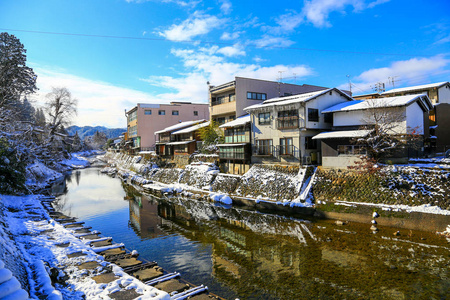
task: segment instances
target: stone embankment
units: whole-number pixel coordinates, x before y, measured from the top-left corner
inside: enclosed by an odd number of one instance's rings
[[[219,199],[232,199],[233,203],[264,208],[288,209],[311,207],[312,203],[305,192],[305,187],[314,171],[313,167],[303,168],[293,166],[255,165],[248,172],[241,176],[220,173],[215,163],[195,162],[182,168],[159,168],[152,156],[133,156],[117,153],[109,153],[104,157],[113,166],[102,171],[112,174],[116,174],[131,183],[141,185],[145,191],[161,194],[168,193],[195,194],[197,198],[201,197],[232,204]],[[301,198],[302,193],[307,196]]]
[[[450,184],[450,168],[435,168],[429,165],[425,168],[421,165],[396,166],[386,167],[380,172],[373,174],[365,174],[353,171],[339,171],[316,169],[312,167],[304,168],[297,166],[255,165],[242,176],[219,173],[218,169],[214,164],[194,163],[183,168],[159,168],[153,157],[144,157],[113,153],[109,153],[104,157],[114,166],[104,170],[118,175],[128,182],[142,186],[144,191],[160,196],[171,194],[176,194],[193,198],[252,207],[262,210],[279,211],[309,215],[325,218],[349,220],[359,222],[369,222],[373,211],[377,211],[381,214],[380,222],[388,226],[434,231],[444,230],[449,223],[448,218],[450,214]]]

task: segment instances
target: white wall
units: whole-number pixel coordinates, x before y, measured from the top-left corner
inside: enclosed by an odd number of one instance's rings
[[[438,95],[439,103],[445,103],[450,104],[450,88],[446,86],[442,86],[438,91]]]
[[[405,128],[405,132],[410,133],[414,129],[415,129],[417,134],[424,134],[424,121],[423,110],[422,110],[417,102],[415,102],[406,107],[406,117],[407,115],[406,124],[407,128]]]

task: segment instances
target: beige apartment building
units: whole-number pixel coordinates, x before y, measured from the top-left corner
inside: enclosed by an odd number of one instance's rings
[[[313,92],[328,89],[325,87],[315,86],[306,84],[300,85],[290,84],[278,82],[239,77],[235,77],[235,80],[218,86],[209,85],[209,97],[210,113],[211,119],[219,124],[223,124],[246,114],[243,108],[258,104],[268,99],[298,94],[302,93]]]
[[[139,103],[134,107],[126,112],[127,122],[127,127],[128,143],[132,143],[132,149],[135,151],[145,151],[154,150],[156,141],[155,132],[178,123],[195,120],[209,119],[209,113],[208,104],[184,102],[170,102],[170,104],[153,104]]]

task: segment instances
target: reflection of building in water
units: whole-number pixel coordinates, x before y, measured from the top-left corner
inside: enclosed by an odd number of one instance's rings
[[[158,215],[158,203],[149,196],[139,195],[134,195],[132,196],[128,195],[129,200],[130,222],[133,228],[141,238],[155,238],[165,234],[160,227],[161,223],[161,219]]]

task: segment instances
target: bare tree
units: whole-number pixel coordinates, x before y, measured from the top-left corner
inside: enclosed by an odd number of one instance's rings
[[[67,88],[63,87],[57,88],[53,87],[51,92],[46,95],[47,100],[45,109],[49,117],[49,123],[51,135],[54,135],[54,133],[70,124],[72,117],[77,114],[77,99],[73,98],[70,92]]]
[[[406,128],[406,113],[405,106],[396,106],[392,103],[387,102],[385,99],[371,99],[364,102],[366,108],[361,122],[363,125],[359,128],[369,132],[366,136],[357,138],[353,142],[366,147],[369,156],[377,161],[391,154],[396,151],[404,150],[406,145],[412,142],[417,142],[420,136],[418,133],[418,128]]]

